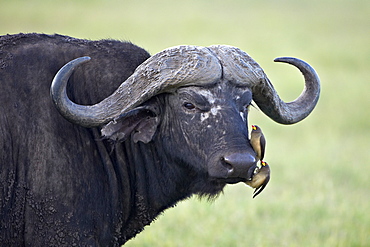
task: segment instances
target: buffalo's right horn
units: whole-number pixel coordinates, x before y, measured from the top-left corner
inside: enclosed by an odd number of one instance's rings
[[[206,85],[214,82],[221,77],[222,72],[220,63],[217,59],[207,48],[194,46],[179,46],[167,49],[154,55],[140,65],[130,77],[124,82],[119,87],[113,94],[99,103],[90,106],[78,105],[72,102],[68,97],[66,93],[66,86],[69,78],[76,67],[90,59],[87,57],[78,58],[68,63],[60,69],[54,78],[51,88],[51,96],[57,108],[63,116],[72,122],[85,127],[94,127],[108,122],[139,105],[155,95],[164,92],[171,92],[182,86],[199,85]]]

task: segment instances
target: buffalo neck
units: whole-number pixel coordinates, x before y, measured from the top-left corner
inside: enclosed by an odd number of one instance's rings
[[[177,165],[165,155],[159,141],[154,140],[146,144],[140,142],[134,143],[130,138],[122,143],[115,144],[113,151],[103,151],[110,156],[105,159],[105,163],[112,167],[107,169],[113,193],[112,202],[118,210],[119,214],[117,223],[121,228],[119,238],[124,242],[133,237],[142,230],[145,226],[150,224],[158,215],[166,209],[173,206],[179,201],[191,196],[191,192],[188,186],[183,186],[190,183],[191,176],[181,166]]]

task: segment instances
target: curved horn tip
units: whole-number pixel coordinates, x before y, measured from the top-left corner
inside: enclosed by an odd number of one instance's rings
[[[316,76],[318,75],[311,65],[304,61],[300,59],[292,57],[279,57],[274,59],[274,62],[278,62],[287,63],[293,65],[297,67],[301,67],[302,69],[304,68],[311,71],[312,73],[313,71]]]
[[[70,76],[75,68],[81,64],[86,62],[90,60],[91,58],[87,56],[83,56],[85,57],[80,57],[70,61],[61,68],[54,77],[52,82],[51,85],[50,92],[53,98],[55,101],[54,97],[59,91],[63,89],[63,85],[66,84]],[[62,80],[62,82],[59,81]]]
[[[297,58],[289,57],[278,57],[274,59],[274,62],[281,62],[290,63],[288,62],[294,59],[295,59]]]
[[[309,64],[302,60],[291,57],[278,57],[273,61],[287,63],[292,65],[299,69],[305,78],[305,87],[302,93],[296,100],[287,103],[281,100],[267,79],[266,90],[272,92],[263,96],[257,95],[253,98],[262,111],[275,121],[282,124],[294,124],[306,118],[312,111],[315,107],[318,101],[320,93],[320,80],[315,70]],[[265,99],[266,95],[268,99]]]
[[[77,65],[88,61],[91,60],[91,57],[87,56],[83,56],[85,57],[80,57],[73,60],[68,63],[68,64],[72,64]]]
[[[294,65],[299,63],[300,64],[304,64],[304,65],[312,68],[308,63],[300,59],[292,57],[279,57],[274,59],[274,62],[279,62],[286,63]]]
[[[278,62],[287,63],[292,65],[296,67],[306,76],[306,74],[309,75],[314,78],[317,84],[316,85],[318,88],[318,93],[320,90],[320,79],[317,73],[313,67],[311,65],[304,61],[300,59],[292,57],[279,57],[274,59],[274,62]]]
[[[67,70],[67,71],[71,69],[74,70],[75,67],[79,66],[79,65],[88,61],[91,59],[89,56],[83,56],[85,57],[80,57],[70,61],[67,63],[59,70],[60,72],[63,71]]]
[[[74,109],[76,108],[74,103],[70,101],[67,95],[66,91],[66,87],[69,78],[72,73],[77,66],[90,60],[91,58],[87,56],[83,57],[80,57],[73,60],[64,65],[57,73],[54,77],[50,87],[50,94],[53,102],[56,107],[61,114],[63,116],[70,121],[77,124],[85,126],[90,126],[84,123],[84,119],[76,121],[74,120],[75,118],[76,111],[72,111],[69,109]]]

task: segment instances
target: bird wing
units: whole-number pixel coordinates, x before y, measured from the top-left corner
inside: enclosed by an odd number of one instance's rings
[[[263,160],[264,158],[265,151],[266,141],[264,135],[261,135],[260,140],[261,153],[261,157],[260,160]]]
[[[257,197],[256,196],[262,192],[267,185],[270,179],[270,176],[269,173],[265,180],[263,184],[260,187],[256,188],[253,194],[253,198]]]

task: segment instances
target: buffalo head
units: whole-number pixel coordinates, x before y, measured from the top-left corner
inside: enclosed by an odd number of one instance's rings
[[[85,127],[93,127],[102,126],[102,135],[115,140],[124,140],[131,137],[134,142],[148,143],[152,141],[160,142],[164,152],[177,164],[191,167],[195,174],[203,174],[204,178],[214,184],[225,185],[223,184],[251,180],[256,167],[256,156],[249,142],[247,122],[248,109],[253,100],[265,114],[275,121],[284,124],[292,124],[302,120],[313,110],[318,100],[320,91],[319,77],[311,66],[297,58],[279,58],[274,61],[292,64],[301,71],[305,79],[305,89],[297,99],[288,103],[281,100],[262,69],[249,55],[237,48],[228,46],[199,47],[195,46],[179,46],[164,50],[151,57],[139,66],[131,76],[110,96],[99,103],[90,106],[78,105],[70,101],[66,93],[67,82],[74,69],[80,64],[88,60],[88,57],[78,58],[65,65],[56,75],[51,86],[51,94],[56,107],[65,118],[72,122]]]

